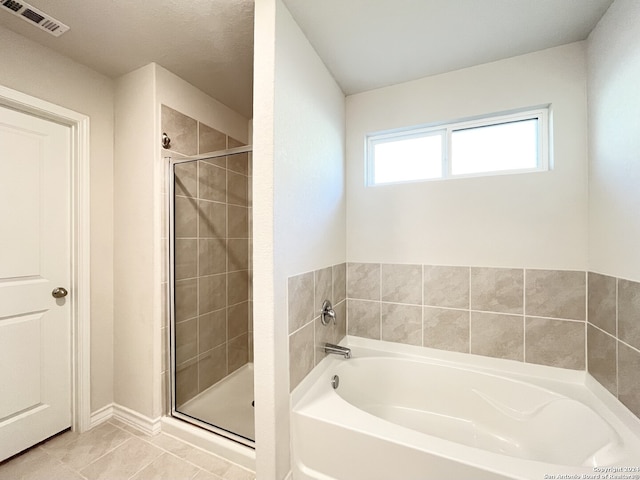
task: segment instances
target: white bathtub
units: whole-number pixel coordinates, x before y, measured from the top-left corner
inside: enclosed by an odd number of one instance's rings
[[[292,401],[292,447],[294,480],[324,479],[365,480],[522,479],[603,478],[614,471],[611,467],[624,467],[629,478],[640,479],[640,421],[586,373],[516,362],[349,337],[345,344],[352,348],[352,358],[348,360],[331,354],[294,391]],[[339,386],[335,391],[330,383],[333,375],[339,375]]]

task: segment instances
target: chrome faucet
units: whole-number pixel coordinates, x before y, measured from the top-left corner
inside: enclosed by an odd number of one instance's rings
[[[341,355],[346,359],[351,358],[351,350],[350,348],[337,345],[328,343],[324,343],[324,352],[329,353]]]
[[[321,308],[321,321],[322,325],[327,326],[333,319],[333,324],[336,325],[336,314],[330,301],[325,299]]]

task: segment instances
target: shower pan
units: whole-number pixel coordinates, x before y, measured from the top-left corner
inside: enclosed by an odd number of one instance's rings
[[[168,245],[169,261],[168,299],[170,316],[169,328],[170,386],[168,394],[171,415],[250,447],[254,447],[254,436],[252,287],[252,270],[251,187],[252,147],[240,147],[194,157],[170,158],[168,179],[169,219]]]

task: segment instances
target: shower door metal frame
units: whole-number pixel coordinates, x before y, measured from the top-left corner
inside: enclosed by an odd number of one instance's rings
[[[253,149],[250,145],[195,156],[176,158],[169,156],[164,157],[168,160],[166,177],[168,197],[168,221],[167,229],[168,247],[167,270],[168,274],[167,297],[167,306],[169,314],[169,323],[168,334],[170,377],[167,387],[167,400],[170,407],[169,412],[171,416],[204,429],[255,450],[255,442],[235,433],[213,425],[191,416],[187,415],[176,410],[176,392],[175,335],[175,197],[175,166],[184,163],[202,160],[213,159],[243,153],[252,153]]]

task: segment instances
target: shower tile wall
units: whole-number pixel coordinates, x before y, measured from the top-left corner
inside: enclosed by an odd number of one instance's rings
[[[575,271],[360,263],[347,263],[346,268],[346,331],[333,336],[339,341],[344,334],[407,344],[579,370],[585,369],[634,413],[640,417],[640,283],[592,273]],[[290,387],[294,388],[324,356],[319,347],[326,330],[319,326],[317,286],[320,270],[288,278],[289,312]]]
[[[249,154],[239,154],[207,161],[190,162],[176,166],[175,205],[176,387],[176,405],[184,403],[251,360],[252,343],[251,267],[251,201],[250,197],[251,169]],[[202,154],[245,145],[221,132],[162,105],[162,130],[170,136],[173,156]]]

